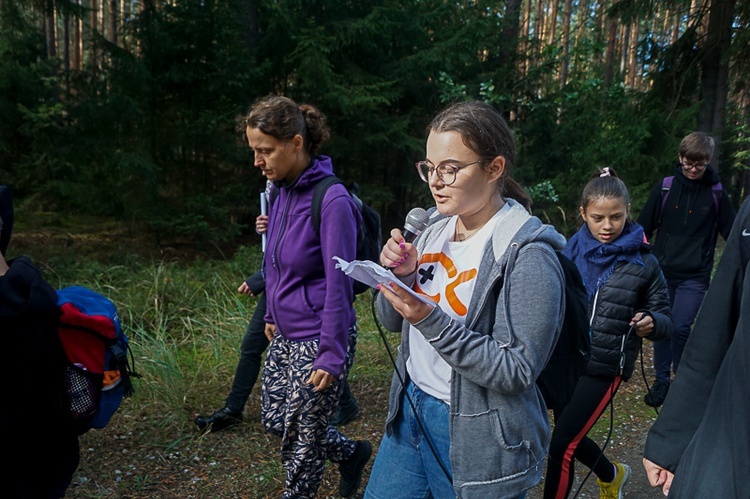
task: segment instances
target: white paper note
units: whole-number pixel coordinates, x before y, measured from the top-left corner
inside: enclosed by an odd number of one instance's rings
[[[416,293],[410,288],[403,284],[390,270],[386,269],[372,261],[364,261],[356,260],[348,262],[336,256],[332,257],[337,261],[336,268],[340,269],[348,276],[358,281],[368,285],[374,288],[379,284],[383,286],[389,286],[393,283],[405,290],[410,294],[425,303],[430,305],[435,306],[435,302],[426,296]]]
[[[267,215],[267,199],[265,191],[260,193],[260,207],[261,215]],[[266,232],[261,234],[262,242],[262,251],[265,252],[266,244]]]

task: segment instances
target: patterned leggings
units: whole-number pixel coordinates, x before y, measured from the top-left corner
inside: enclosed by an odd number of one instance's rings
[[[261,393],[261,416],[263,424],[267,431],[281,438],[281,452],[282,464],[286,472],[284,499],[299,498],[314,498],[322,480],[326,458],[338,463],[351,456],[355,449],[355,442],[345,437],[335,426],[329,426],[328,422],[338,403],[343,387],[341,380],[345,380],[352,365],[356,348],[357,330],[355,325],[349,331],[347,354],[342,376],[323,392],[314,392],[312,385],[305,384],[312,370],[317,354],[319,341],[291,341],[276,333],[269,347],[263,371]]]

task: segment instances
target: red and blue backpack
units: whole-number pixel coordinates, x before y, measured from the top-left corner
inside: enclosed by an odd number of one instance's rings
[[[65,405],[79,434],[83,434],[91,428],[103,429],[119,407],[123,398],[131,396],[133,392],[131,377],[140,377],[132,368],[133,357],[127,336],[123,332],[116,307],[108,298],[90,289],[78,285],[57,290],[58,299],[57,304],[61,313],[58,324],[58,334],[67,358]]]

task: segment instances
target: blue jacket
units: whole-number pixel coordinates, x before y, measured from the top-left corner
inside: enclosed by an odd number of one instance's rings
[[[270,208],[266,251],[264,258],[267,300],[266,323],[276,324],[277,332],[287,339],[299,341],[320,340],[317,357],[312,369],[322,369],[336,377],[341,375],[346,355],[349,328],[356,323],[351,279],[335,266],[334,255],[349,261],[355,259],[358,227],[361,222],[361,215],[344,185],[336,184],[328,189],[322,203],[320,237],[316,232],[311,220],[311,206],[314,187],[319,180],[333,174],[331,159],[325,156],[317,156],[293,183],[286,185],[281,182],[275,184],[278,194]]]
[[[512,211],[496,228],[486,246],[464,325],[454,320],[438,307],[415,326],[452,368],[450,403],[450,458],[453,474],[453,486],[458,497],[479,499],[516,496],[537,484],[541,478],[550,440],[550,420],[543,397],[535,382],[548,360],[559,335],[565,306],[562,271],[554,250],[562,249],[566,240],[550,226],[544,225],[513,200],[507,200]],[[409,325],[383,297],[379,295],[377,304],[380,320],[389,330],[402,332],[396,369],[407,380],[406,361],[409,356]],[[395,372],[390,391],[386,430],[389,434],[402,399],[403,386]],[[426,229],[415,242],[420,254],[434,235],[449,221],[444,217]],[[401,279],[408,285],[413,285],[416,272]]]

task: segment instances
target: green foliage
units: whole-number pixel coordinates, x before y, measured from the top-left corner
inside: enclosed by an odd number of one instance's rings
[[[545,213],[574,214],[578,190],[595,167],[612,165],[630,186],[634,207],[642,203],[648,186],[671,169],[678,140],[695,127],[700,103],[699,37],[695,29],[683,30],[675,44],[654,34],[650,18],[663,6],[650,0],[617,3],[605,14],[641,27],[637,56],[649,79],[649,90],[629,89],[616,82],[605,87],[602,80],[605,37],[599,15],[602,4],[590,4],[591,15],[576,20],[567,84],[561,90],[556,75],[564,52],[559,44],[548,45],[535,33],[515,33],[518,18],[506,2],[444,2],[440,0],[375,0],[369,3],[334,0],[230,0],[223,2],[145,2],[118,33],[119,47],[96,33],[87,38],[83,70],[62,71],[60,61],[48,59],[40,27],[50,7],[76,18],[91,14],[72,1],[36,2],[34,10],[15,2],[5,2],[0,29],[0,180],[13,186],[18,199],[30,200],[46,209],[109,216],[146,223],[156,232],[156,242],[190,239],[197,243],[226,240],[251,228],[264,178],[248,164],[250,158],[236,120],[256,98],[275,91],[318,106],[328,117],[333,136],[322,152],[332,156],[339,177],[360,184],[362,196],[382,214],[384,230],[401,224],[405,212],[414,205],[432,203],[428,191],[414,173],[412,164],[424,155],[424,128],[438,108],[458,99],[479,98],[495,105],[508,117],[518,137],[520,157],[514,176],[530,187],[549,181],[559,197],[554,202],[537,193],[535,208]],[[738,165],[742,162],[742,144],[729,144],[726,157]],[[748,66],[736,42],[732,58],[741,69]],[[738,21],[747,18],[746,6],[737,6]],[[740,169],[732,169],[732,185],[739,185]],[[734,36],[745,41],[748,30],[738,29]],[[739,112],[727,121],[743,123]]]

